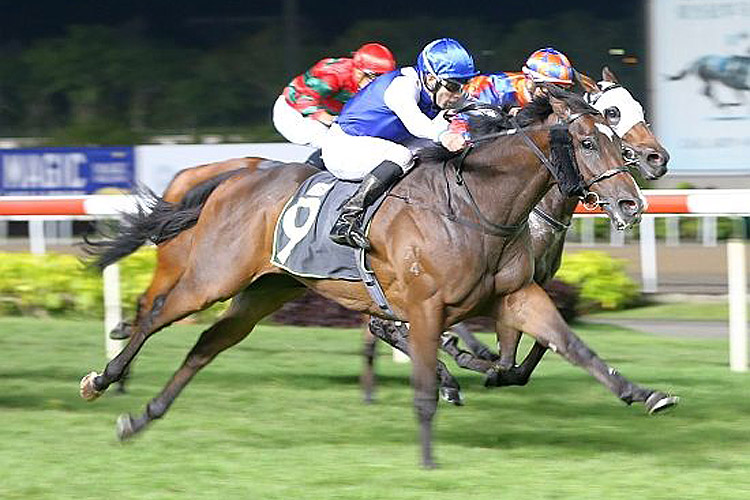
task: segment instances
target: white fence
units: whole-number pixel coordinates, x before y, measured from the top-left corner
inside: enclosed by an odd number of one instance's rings
[[[703,243],[715,244],[716,235],[715,224],[716,216],[750,216],[750,190],[645,190],[649,207],[640,225],[640,254],[643,292],[652,293],[658,291],[655,218],[685,216],[704,217],[710,222],[704,225]],[[45,252],[47,239],[44,221],[89,220],[118,217],[121,212],[133,212],[138,205],[134,197],[122,195],[97,195],[73,197],[58,196],[52,197],[0,197],[0,222],[11,220],[24,220],[29,222],[30,252],[38,254]],[[747,337],[745,244],[744,239],[736,239],[729,242],[727,249],[730,316],[730,368],[735,371],[747,371]],[[108,355],[118,351],[119,346],[108,339],[108,333],[120,320],[119,271],[116,266],[111,266],[104,272],[105,331]],[[587,212],[581,208],[576,212],[590,216],[603,216],[603,213]],[[593,241],[593,236],[584,229],[581,238]],[[614,244],[622,244],[623,240],[621,236],[610,238]],[[675,244],[678,239],[668,234],[667,243]],[[584,228],[592,228],[591,224],[585,224]]]

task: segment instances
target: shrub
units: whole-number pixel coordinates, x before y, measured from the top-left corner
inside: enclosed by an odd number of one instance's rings
[[[639,286],[625,273],[624,259],[614,259],[604,252],[594,251],[587,251],[574,254],[564,254],[562,265],[556,276],[559,280],[579,288],[584,309],[621,309],[637,303],[640,298]]]
[[[543,287],[565,320],[569,323],[573,322],[579,314],[580,289],[574,285],[566,283],[557,279],[553,279]]]
[[[103,313],[103,289],[101,276],[85,266],[77,256],[58,254],[35,255],[15,253],[0,253],[0,315],[16,315],[101,317]],[[135,311],[136,301],[150,283],[155,265],[155,248],[144,248],[120,261],[120,286],[123,318],[131,318]],[[199,321],[212,321],[227,308],[228,303],[221,303],[192,316]]]

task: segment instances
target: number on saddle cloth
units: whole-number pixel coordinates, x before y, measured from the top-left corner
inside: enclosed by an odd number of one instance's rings
[[[274,236],[274,249],[270,260],[272,264],[298,276],[317,278],[328,278],[361,281],[355,249],[332,242],[328,236],[331,227],[339,215],[341,206],[358,189],[359,183],[338,180],[329,172],[325,171],[317,173],[305,180],[283,209],[276,224]],[[370,220],[384,199],[385,195],[368,207],[365,217],[365,223]]]

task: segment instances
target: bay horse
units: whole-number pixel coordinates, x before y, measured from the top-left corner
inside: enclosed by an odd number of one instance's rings
[[[508,325],[535,337],[572,363],[581,366],[626,403],[642,402],[649,406],[665,397],[664,393],[637,386],[608,366],[571,331],[541,288],[532,281],[533,268],[527,219],[532,208],[555,182],[569,195],[584,188],[597,194],[611,215],[627,222],[637,217],[642,207],[638,187],[623,167],[619,139],[603,132],[607,127],[600,115],[578,97],[552,88],[546,125],[511,135],[490,136],[461,156],[464,184],[448,171],[459,163],[458,159],[424,161],[393,189],[372,221],[370,237],[372,243],[371,264],[396,315],[410,323],[410,351],[413,361],[414,406],[418,417],[423,466],[433,466],[432,423],[437,401],[436,367],[439,336],[448,325],[476,315],[492,313],[498,325]],[[176,224],[161,226],[154,279],[139,301],[128,344],[98,375],[95,371],[81,379],[81,397],[93,401],[117,380],[149,337],[178,319],[232,297],[230,309],[202,335],[160,394],[150,401],[141,417],[123,415],[117,420],[120,440],[132,437],[163,415],[192,377],[222,351],[244,339],[260,319],[309,288],[349,308],[372,315],[383,315],[360,282],[295,277],[269,263],[275,223],[286,201],[315,169],[305,164],[291,164],[283,168],[252,171],[241,169],[222,182],[196,207],[182,207],[171,215]],[[117,258],[120,246],[129,247],[127,230],[113,241],[96,262],[100,265]],[[615,170],[623,175],[599,176]]]
[[[642,108],[627,90],[620,86],[615,74],[605,66],[602,71],[602,82],[598,84],[584,74],[577,74],[578,81],[587,93],[587,101],[599,110],[608,122],[623,140],[625,157],[648,179],[657,179],[666,174],[669,155],[646,123]],[[550,190],[530,214],[531,237],[535,261],[534,281],[542,286],[549,282],[560,267],[565,239],[578,199],[561,195],[558,190]],[[520,365],[516,365],[516,356],[522,332],[506,327],[497,333],[501,360],[489,369],[486,384],[490,386],[525,385],[546,351],[546,347],[537,340]],[[678,398],[669,396],[651,409],[654,414],[677,404]],[[625,129],[617,128],[619,119],[629,115],[635,123]]]
[[[623,154],[629,165],[637,167],[643,177],[651,180],[660,178],[666,173],[669,154],[654,135],[646,121],[642,106],[619,82],[614,73],[606,65],[602,70],[602,81],[598,83],[582,73],[577,73],[576,78],[585,92],[584,99],[604,116],[606,121],[623,140]],[[452,329],[467,346],[468,351],[458,348],[456,337],[444,337],[442,348],[452,356],[460,367],[486,374],[485,384],[490,387],[527,384],[532,373],[548,349],[537,341],[519,366],[515,364],[522,333],[504,326],[498,333],[499,356],[478,340],[464,327],[455,324]],[[576,207],[579,203],[579,197],[566,197],[558,190],[553,189],[547,192],[529,216],[530,231],[534,257],[534,281],[542,286],[548,283],[560,267],[565,239]],[[366,402],[372,400],[374,381],[375,336],[365,336],[363,387]],[[441,367],[440,380],[446,386],[441,388],[441,395],[450,402],[461,403],[460,394],[454,389],[459,384],[446,368]],[[403,351],[408,341],[398,338],[400,330],[394,329],[386,332],[397,338],[387,339],[391,345]],[[662,406],[652,408],[654,412],[663,410],[677,403],[677,398],[663,400]]]

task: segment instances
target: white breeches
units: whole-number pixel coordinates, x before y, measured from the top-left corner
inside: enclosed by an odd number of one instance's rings
[[[285,98],[282,94],[276,101],[273,108],[273,122],[277,131],[289,141],[296,144],[311,146],[315,148],[322,148],[323,140],[328,131],[328,127],[319,121],[304,116],[287,103]]]
[[[369,173],[384,160],[389,160],[401,166],[405,173],[412,165],[412,153],[406,147],[391,141],[371,136],[354,136],[346,134],[335,122],[325,139],[322,151],[322,157],[327,169],[338,178],[346,180],[360,180]]]

